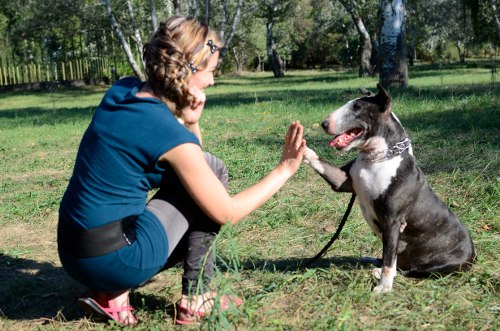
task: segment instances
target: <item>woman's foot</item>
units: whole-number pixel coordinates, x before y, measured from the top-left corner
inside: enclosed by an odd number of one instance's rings
[[[130,306],[129,299],[129,291],[121,292],[90,291],[92,298],[83,298],[79,300],[79,304],[87,311],[101,317],[115,320],[116,321],[123,325],[133,325],[138,322],[132,313],[133,308]]]
[[[176,324],[187,324],[198,323],[204,317],[209,315],[217,304],[220,311],[225,311],[232,307],[238,307],[243,303],[243,299],[230,295],[219,295],[215,292],[208,292],[204,294],[196,296],[189,296],[183,294],[177,306],[178,310]]]

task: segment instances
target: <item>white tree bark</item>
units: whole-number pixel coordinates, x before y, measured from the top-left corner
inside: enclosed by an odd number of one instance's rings
[[[221,37],[224,41],[224,45],[221,51],[221,57],[218,61],[222,62],[225,55],[231,44],[233,38],[236,33],[241,17],[242,0],[238,0],[233,18],[227,38],[225,38],[226,32],[227,23],[229,19],[228,1],[226,0],[223,4],[223,13],[224,11],[223,20],[223,24],[221,25],[221,29],[219,33]]]
[[[157,15],[156,11],[155,2],[154,0],[150,0],[149,2],[150,12],[151,23],[152,33],[154,34],[156,31],[158,27]]]
[[[105,7],[112,26],[125,52],[128,61],[134,72],[137,77],[143,81],[145,80],[145,76],[140,68],[135,61],[133,53],[114,15],[112,11],[111,5],[109,0],[104,0]]]
[[[405,14],[406,0],[380,0],[380,25],[381,29],[380,40],[380,57],[381,61],[380,76],[380,82],[385,88],[392,87],[400,87],[404,88],[408,87],[408,74],[406,53],[406,31]]]
[[[142,59],[143,44],[142,39],[141,32],[136,22],[135,17],[134,11],[131,2],[131,0],[126,0],[127,9],[131,22],[134,32],[134,36],[133,34],[132,38],[136,44],[137,48],[139,54],[141,59]],[[143,67],[144,69],[144,64]],[[142,64],[142,60],[141,61]]]

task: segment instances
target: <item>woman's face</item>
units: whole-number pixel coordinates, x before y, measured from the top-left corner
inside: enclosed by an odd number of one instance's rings
[[[206,87],[214,85],[214,72],[217,67],[219,55],[219,52],[212,53],[210,57],[208,63],[205,69],[201,70],[197,70],[192,76],[189,82],[189,87],[195,86],[201,90],[204,90]]]

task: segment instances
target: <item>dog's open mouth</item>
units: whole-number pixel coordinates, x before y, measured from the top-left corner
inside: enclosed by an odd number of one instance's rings
[[[355,128],[350,130],[349,130],[339,135],[334,136],[334,139],[329,142],[329,147],[333,148],[334,147],[338,149],[342,149],[346,147],[353,141],[360,137],[363,133],[363,129],[359,128]]]

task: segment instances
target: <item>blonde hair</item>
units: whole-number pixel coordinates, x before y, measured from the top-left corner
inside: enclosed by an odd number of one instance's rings
[[[190,66],[199,70],[205,69],[212,53],[211,48],[207,43],[210,39],[217,45],[221,46],[221,41],[216,32],[211,29],[205,24],[190,16],[174,16],[162,22],[148,44],[144,45],[143,54],[146,70],[147,82],[153,91],[154,95],[162,99],[176,116],[180,116],[180,110],[188,104],[188,83],[193,72]]]

